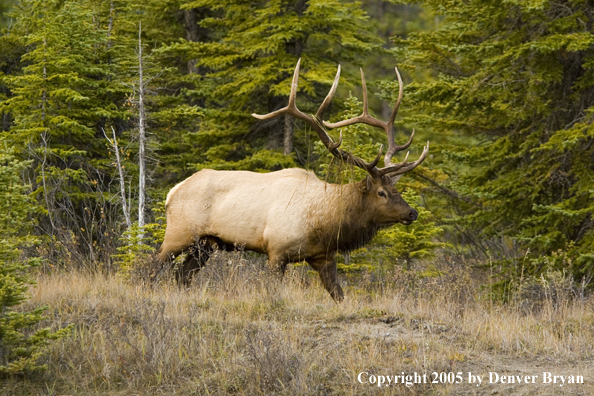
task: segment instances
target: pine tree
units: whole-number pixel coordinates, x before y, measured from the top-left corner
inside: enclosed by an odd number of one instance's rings
[[[121,178],[119,172],[112,166],[111,145],[105,138],[104,131],[110,132],[113,126],[120,142],[125,184],[134,185],[138,182],[138,167],[135,156],[138,150],[137,109],[134,87],[138,71],[138,38],[139,8],[126,1],[105,0],[98,2],[83,0],[63,2],[30,0],[20,3],[14,12],[15,24],[0,40],[4,48],[14,48],[4,63],[7,72],[1,80],[5,87],[2,105],[3,127],[12,144],[21,148],[20,157],[32,160],[29,177],[32,181],[35,196],[43,205],[43,214],[38,225],[38,231],[46,235],[55,259],[95,265],[116,251],[115,245],[123,224],[118,201],[110,199],[114,195],[121,196],[121,187],[111,181]],[[179,102],[168,95],[159,96],[147,92],[145,100],[153,119],[146,121],[170,127],[169,121],[183,114],[197,114],[193,109],[178,109]],[[145,74],[151,78],[168,69],[147,60]],[[129,199],[136,201],[138,195],[135,187],[129,190]],[[16,57],[20,69],[11,67]]]
[[[410,87],[408,97],[419,111],[418,121],[445,133],[454,133],[476,146],[464,145],[447,153],[450,161],[444,168],[450,173],[451,183],[443,190],[463,196],[456,201],[464,218],[454,220],[463,228],[486,241],[513,241],[521,254],[529,249],[534,260],[531,272],[538,273],[542,267],[541,256],[560,249],[569,249],[573,258],[573,270],[578,274],[590,273],[594,268],[593,184],[594,130],[592,123],[594,99],[594,36],[592,29],[594,9],[590,3],[581,1],[511,1],[502,6],[501,2],[488,0],[446,1],[426,0],[420,4],[437,15],[440,23],[436,30],[417,33],[398,41],[398,55],[405,59],[409,71],[417,69],[434,72],[435,80]],[[497,245],[477,242],[487,249]]]
[[[26,300],[29,287],[33,284],[30,273],[32,268],[39,265],[39,259],[26,257],[24,250],[33,246],[36,241],[29,233],[30,216],[32,212],[32,202],[27,194],[28,186],[23,184],[20,175],[27,168],[28,164],[17,159],[13,149],[8,149],[7,142],[0,138],[0,374],[12,374],[44,369],[45,367],[38,362],[50,340],[64,336],[70,329],[53,332],[48,329],[35,330],[36,326],[44,319],[43,312],[48,307],[40,307],[29,312],[15,311],[14,308]]]
[[[7,135],[11,143],[21,148],[21,157],[33,160],[29,177],[33,183],[34,194],[43,205],[44,217],[39,223],[39,230],[47,235],[55,253],[61,253],[59,247],[64,246],[70,255],[77,256],[81,261],[87,258],[94,261],[105,244],[99,243],[109,231],[106,214],[109,209],[104,194],[109,182],[106,177],[106,148],[99,130],[110,120],[126,120],[126,110],[115,105],[124,102],[125,96],[122,89],[112,83],[115,70],[108,60],[109,52],[113,50],[113,32],[103,29],[100,23],[100,10],[82,2],[44,2],[32,0],[20,3],[15,12],[15,25],[2,39],[19,43],[26,50],[20,59],[23,72],[5,76],[3,80],[10,92],[2,104],[2,112],[12,119]]]
[[[195,156],[196,168],[268,170],[295,165],[292,158],[282,154],[296,150],[305,155],[309,149],[302,141],[296,142],[294,138],[295,131],[292,118],[284,118],[258,123],[249,115],[254,112],[266,113],[285,106],[293,70],[299,58],[303,58],[300,88],[301,108],[311,111],[315,107],[314,102],[323,98],[332,81],[339,62],[356,62],[378,46],[378,41],[365,26],[366,16],[358,4],[345,1],[270,1],[250,3],[231,1],[218,2],[205,0],[182,3],[183,10],[199,10],[203,18],[197,22],[200,29],[209,29],[212,34],[199,36],[198,41],[186,40],[171,45],[166,50],[191,60],[197,73],[194,77],[201,80],[205,114],[198,133],[194,136],[200,149]]]

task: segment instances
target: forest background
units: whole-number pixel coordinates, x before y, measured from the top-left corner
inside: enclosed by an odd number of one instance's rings
[[[396,226],[379,234],[373,244],[340,259],[343,276],[381,276],[397,267],[429,277],[439,275],[431,260],[437,253],[472,260],[473,269],[486,268],[492,279],[487,283],[495,297],[506,302],[520,283],[558,274],[586,286],[594,273],[594,33],[594,6],[588,1],[493,1],[422,1],[413,5],[402,1],[291,0],[253,1],[218,0],[74,1],[1,1],[0,5],[2,33],[0,37],[0,176],[1,264],[3,299],[0,327],[17,331],[42,319],[38,309],[27,324],[18,324],[12,308],[24,300],[32,268],[48,273],[79,268],[129,277],[138,272],[159,243],[164,231],[164,198],[171,187],[201,168],[238,169],[265,172],[296,166],[314,170],[321,177],[338,183],[360,178],[361,173],[334,163],[306,126],[287,117],[260,122],[250,114],[271,112],[286,104],[293,68],[301,57],[299,107],[313,113],[327,93],[339,63],[344,71],[329,117],[334,120],[359,114],[361,91],[357,68],[365,70],[371,94],[371,111],[386,120],[399,89],[393,67],[397,65],[404,78],[404,100],[396,124],[398,142],[416,131],[410,157],[419,156],[423,141],[431,141],[430,157],[396,186],[422,212],[419,221],[408,227]],[[371,160],[385,139],[380,131],[357,125],[343,131],[345,149]],[[33,343],[16,366],[12,356],[0,362],[5,371],[16,372],[36,367]],[[39,340],[61,335],[46,333]],[[15,345],[29,338],[15,338]]]

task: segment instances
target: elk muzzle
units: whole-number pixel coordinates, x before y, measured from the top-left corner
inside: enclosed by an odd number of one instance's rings
[[[415,209],[411,208],[410,209],[406,218],[402,220],[402,224],[407,225],[409,225],[418,218],[418,213]]]

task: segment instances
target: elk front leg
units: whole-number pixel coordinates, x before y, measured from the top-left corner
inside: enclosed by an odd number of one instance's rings
[[[314,258],[305,260],[318,272],[323,285],[336,302],[341,302],[344,298],[344,294],[338,280],[336,262],[332,259],[323,258],[323,259]]]
[[[287,266],[288,262],[282,255],[278,255],[273,253],[269,253],[268,265],[274,273],[278,275],[279,279],[282,280],[286,271]]]

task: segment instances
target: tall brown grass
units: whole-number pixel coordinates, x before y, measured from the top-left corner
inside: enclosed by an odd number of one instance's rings
[[[45,326],[60,328],[73,323],[72,335],[53,344],[46,358],[49,370],[37,376],[3,379],[0,394],[7,395],[332,395],[377,394],[377,386],[357,382],[360,371],[383,376],[404,373],[458,372],[480,374],[491,372],[541,376],[543,371],[566,375],[584,375],[585,384],[567,385],[484,384],[480,387],[467,384],[437,384],[397,385],[382,389],[384,394],[561,394],[593,394],[594,312],[592,300],[560,286],[567,280],[553,278],[518,289],[517,298],[505,304],[492,300],[472,274],[469,265],[441,258],[430,264],[439,270],[436,276],[424,277],[417,272],[396,270],[381,277],[371,274],[343,280],[347,298],[337,305],[305,266],[290,269],[281,281],[266,268],[262,258],[248,255],[217,253],[188,290],[181,290],[168,279],[153,285],[127,281],[115,276],[81,272],[58,272],[40,276],[25,309],[44,304],[51,306]],[[538,289],[538,296],[528,293]]]

